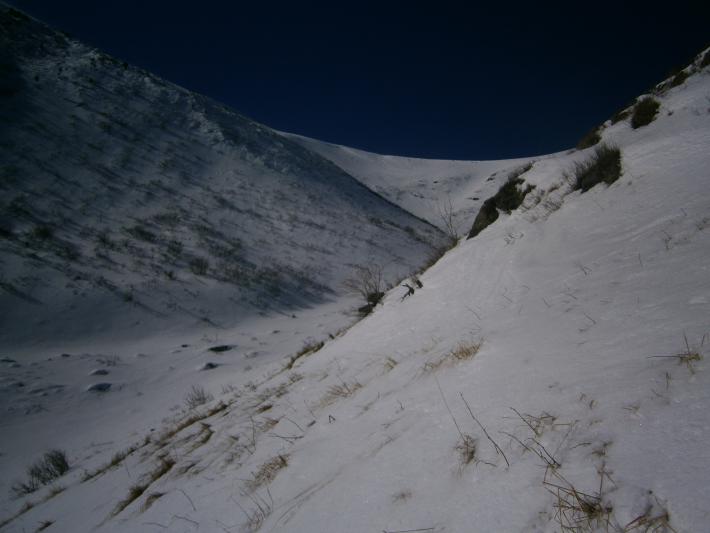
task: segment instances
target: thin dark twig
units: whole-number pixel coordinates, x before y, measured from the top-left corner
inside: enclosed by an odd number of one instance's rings
[[[570,423],[568,430],[565,434],[563,438],[558,445],[553,453],[553,456],[557,454],[564,443],[567,439],[569,435],[576,425],[577,421],[576,419],[574,422]]]
[[[484,427],[480,422],[475,416],[472,411],[468,403],[464,397],[462,393],[459,393],[462,399],[467,408],[469,413],[473,419],[479,426],[487,438],[493,445],[497,453],[502,455],[508,467],[510,467],[510,464],[505,454],[498,444],[493,440]]]
[[[533,449],[519,439],[519,438],[512,434],[504,431],[500,431],[500,433],[505,435],[511,438],[517,442],[520,446],[529,451],[539,456],[541,456],[539,452]],[[541,459],[545,460],[542,456]]]
[[[231,495],[230,498],[240,509],[245,515],[247,517],[248,521],[251,517],[243,506],[235,499],[233,495]]]
[[[272,432],[272,433],[269,434],[269,436],[282,439],[290,443],[292,443],[296,440],[303,438],[303,435],[297,436],[283,436]]]
[[[197,526],[199,526],[199,522],[193,520],[183,516],[179,515],[173,515],[173,517],[179,519],[184,520],[193,524]]]
[[[183,489],[178,489],[188,500],[190,503],[194,511],[196,512],[197,510],[192,500]]]
[[[477,312],[472,309],[469,306],[465,306],[466,309],[476,316],[476,317],[480,322],[481,318]]]
[[[553,455],[550,454],[546,449],[540,442],[533,438],[530,439],[545,453],[549,459],[548,463],[551,463],[557,466],[560,466],[559,462],[557,462]]]
[[[437,377],[435,375],[435,380],[441,396],[445,406],[450,415],[455,426],[461,438],[465,440],[464,435],[453,414],[446,400],[440,385]]]
[[[531,447],[523,442],[518,438],[510,433],[501,431],[500,433],[508,436],[517,442],[521,446],[525,449],[535,454],[547,464],[549,468],[557,468],[561,465],[545,451],[544,455],[539,449],[535,449]],[[544,451],[544,448],[534,439],[529,439],[538,444]],[[549,457],[545,457],[546,454]]]
[[[529,423],[529,421],[524,418],[515,408],[511,407],[509,408],[514,411],[518,416],[533,432],[536,436],[538,435],[538,431]]]
[[[284,418],[293,424],[303,433],[305,433],[302,427],[290,418],[288,416],[284,416]]]

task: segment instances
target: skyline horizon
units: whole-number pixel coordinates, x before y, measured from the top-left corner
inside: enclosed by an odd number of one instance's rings
[[[177,9],[167,12],[159,1],[140,8],[142,17],[133,17],[135,0],[100,7],[84,0],[63,7],[44,0],[11,0],[8,4],[77,39],[191,91],[205,95],[270,128],[378,154],[433,159],[476,160],[506,159],[555,153],[573,148],[580,138],[708,45],[697,30],[704,8],[685,9],[683,5],[661,20],[653,14],[636,12],[633,5],[616,8],[617,27],[609,28],[604,40],[591,39],[607,13],[586,13],[586,27],[570,27],[570,16],[549,6],[542,12],[523,6],[516,17],[489,7],[430,13],[398,12],[388,5],[373,20],[365,8],[332,26],[333,11],[300,10],[284,4],[274,11],[259,6],[215,8],[212,12]],[[639,38],[629,40],[627,22],[643,16],[651,29]],[[465,17],[477,17],[480,28],[461,32]],[[239,32],[230,31],[236,14],[250,24],[238,24]],[[658,27],[669,29],[660,40]],[[364,27],[371,31],[366,39],[361,32]]]

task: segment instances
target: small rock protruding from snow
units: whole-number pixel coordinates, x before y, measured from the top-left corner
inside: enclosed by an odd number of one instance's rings
[[[86,390],[88,392],[107,392],[111,388],[112,384],[107,382],[102,382],[100,383],[96,383],[89,386]]]
[[[89,373],[91,374],[88,374],[92,376],[101,375],[108,375],[109,373],[109,371],[105,369],[96,369]]]
[[[206,362],[198,369],[201,371],[211,370],[217,368],[219,365],[216,363],[210,362]]]
[[[236,346],[233,345],[217,345],[219,346],[214,346],[209,348],[208,350],[212,352],[217,353],[225,352],[231,350]]]

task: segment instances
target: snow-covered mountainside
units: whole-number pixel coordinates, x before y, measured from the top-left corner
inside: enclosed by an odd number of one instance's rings
[[[20,454],[40,454],[55,435],[64,433],[62,446],[75,449],[90,441],[90,455],[160,423],[195,382],[214,390],[231,385],[233,373],[251,380],[262,364],[294,354],[307,342],[317,342],[357,320],[350,310],[361,305],[342,288],[355,266],[378,264],[390,282],[421,268],[447,241],[440,231],[375,194],[332,163],[215,102],[175,86],[70,39],[19,12],[0,6],[0,329],[2,434],[16,436],[2,441],[0,492],[5,496],[14,478],[25,469]],[[110,387],[110,402],[85,391],[95,386]],[[220,353],[208,350],[218,345],[230,348]]]
[[[281,134],[330,160],[376,192],[410,212],[445,230],[454,230],[460,233],[465,232],[486,198],[495,193],[509,173],[536,160],[549,158],[554,156],[531,157],[508,160],[474,161],[430,160],[377,154],[321,141],[290,133]]]
[[[497,162],[449,162],[380,156],[277,133],[130,67],[110,70],[142,90],[119,101],[142,116],[174,99],[172,121],[183,115],[208,117],[191,131],[188,121],[168,133],[136,121],[132,131],[141,156],[131,160],[132,187],[98,184],[110,152],[134,145],[114,133],[95,154],[78,145],[84,137],[58,137],[64,125],[25,65],[42,63],[33,44],[15,48],[24,50],[12,98],[26,93],[31,106],[7,105],[8,84],[3,85],[3,111],[22,127],[10,139],[3,128],[3,162],[10,156],[22,179],[3,179],[3,189],[24,194],[25,208],[3,217],[4,320],[25,328],[24,337],[2,325],[0,529],[11,531],[192,531],[364,532],[706,531],[710,521],[705,495],[710,477],[710,52],[702,54],[681,75],[658,85],[649,96],[598,128],[595,146],[542,157]],[[363,249],[376,260],[402,265],[400,273],[421,263],[442,236],[421,221],[352,182],[354,176],[392,202],[447,230],[446,208],[462,234],[469,231],[480,207],[495,196],[496,219],[420,275],[413,295],[398,287],[357,324],[341,312],[351,301],[337,293],[339,282]],[[190,272],[188,259],[238,237],[249,268],[297,264],[318,286],[294,279],[284,301],[263,308],[256,289],[239,319],[227,323],[217,304],[228,283],[212,274],[212,255],[206,276]],[[216,306],[224,323],[187,323],[180,308],[160,319],[138,316],[140,304],[180,293],[157,275],[145,275],[151,264],[173,264],[139,229],[184,240],[174,280],[195,306]],[[116,280],[133,279],[136,304],[105,291],[124,307],[94,306],[89,317],[71,268]],[[100,81],[109,67],[73,41],[55,91],[78,84],[76,71]],[[36,325],[23,306],[51,309],[55,297],[84,321],[69,347],[47,335],[63,318],[47,311],[34,311],[46,322]],[[179,169],[199,173],[199,184],[177,174],[160,174],[159,162],[172,141],[188,138],[195,146],[172,147]],[[334,205],[369,246],[329,234],[338,230],[327,212]],[[6,14],[25,44],[57,35]],[[324,272],[313,271],[304,242],[331,247]],[[89,253],[92,230],[110,232],[100,251],[120,266],[109,268]],[[54,448],[66,452],[68,471],[42,477],[55,463],[35,464]],[[57,163],[57,184],[37,178],[39,191],[23,185],[30,168],[38,172]],[[286,209],[280,190],[299,203],[312,194],[292,221],[274,214]],[[175,201],[178,226],[154,218]],[[113,102],[114,90],[70,113]],[[67,259],[54,248],[72,243],[80,256]],[[221,238],[192,229],[198,222],[220,230]],[[32,293],[19,283],[22,275],[40,279]],[[163,185],[146,195],[146,183],[158,175]],[[225,196],[236,208],[213,214]],[[94,334],[89,319],[104,323],[105,335]],[[35,228],[54,215],[50,233]],[[101,141],[100,126],[81,126]],[[259,191],[269,210],[251,204]],[[87,154],[70,164],[66,152]],[[110,331],[130,332],[110,343]],[[65,175],[84,185],[73,189]]]
[[[228,326],[258,310],[289,311],[332,299],[353,266],[371,261],[387,266],[393,279],[421,266],[443,241],[439,231],[386,202],[327,160],[216,103],[172,85],[67,38],[16,12],[12,14],[2,14],[2,87],[0,145],[2,202],[0,206],[0,256],[3,262],[0,340],[11,345],[60,335],[69,340],[121,330],[132,336],[134,322],[148,323],[150,329],[209,323]]]

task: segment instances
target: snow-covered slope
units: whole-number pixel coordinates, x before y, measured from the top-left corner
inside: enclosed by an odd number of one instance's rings
[[[710,477],[710,376],[706,361],[710,353],[710,204],[707,193],[710,163],[710,69],[697,61],[688,80],[658,89],[659,112],[651,124],[632,130],[628,119],[605,124],[600,137],[621,149],[622,176],[612,186],[598,185],[583,194],[569,186],[576,164],[592,157],[594,148],[538,158],[522,178],[535,187],[521,207],[453,249],[419,278],[424,285],[404,300],[402,287],[391,291],[370,316],[339,333],[338,302],[297,311],[296,316],[249,317],[247,324],[219,331],[205,326],[205,337],[183,348],[172,335],[158,332],[137,351],[138,344],[121,347],[123,358],[101,366],[125,380],[126,387],[103,395],[75,394],[74,414],[48,405],[53,411],[3,415],[2,469],[5,484],[23,477],[23,468],[49,448],[65,448],[72,469],[53,483],[17,500],[4,497],[1,508],[7,531],[176,531],[401,532],[706,531],[710,518],[705,495]],[[97,364],[97,353],[74,353],[33,364],[7,362],[3,371],[3,400],[17,401],[24,393],[10,385],[45,372],[69,379]],[[216,397],[203,405],[168,412],[165,404],[189,392],[189,383],[201,384]],[[506,175],[527,160],[499,162],[477,175],[471,162],[469,182],[449,191],[475,189],[489,169]],[[320,332],[324,345],[283,360],[303,331]],[[248,372],[238,358],[248,344],[273,355]],[[70,429],[86,417],[102,427],[102,432]],[[419,177],[436,179],[435,164],[423,162]],[[207,358],[223,366],[210,371],[194,372]],[[219,355],[207,348],[234,342],[238,346]],[[390,181],[382,191],[395,200],[396,181]],[[360,162],[345,170],[356,176],[365,164]],[[151,385],[162,391],[146,405]],[[448,176],[469,173],[464,163]],[[385,163],[379,176],[395,175]],[[414,189],[405,181],[402,199]],[[432,187],[431,199],[443,197]]]
[[[357,319],[349,310],[360,304],[341,287],[355,265],[380,264],[390,282],[423,266],[445,241],[440,231],[379,197],[332,163],[213,101],[187,91],[68,38],[18,12],[0,5],[0,359],[1,434],[0,467],[0,490],[4,499],[13,480],[25,471],[23,456],[39,455],[61,434],[62,446],[85,458],[132,441],[134,434],[159,425],[195,383],[215,392],[239,379],[258,378],[261,365],[296,353],[305,342],[326,338]],[[85,392],[103,382],[112,388],[103,396]],[[221,345],[230,347],[222,353],[208,350]]]
[[[356,149],[324,142],[294,134],[281,133],[286,137],[323,156],[389,200],[446,231],[451,229],[464,234],[484,200],[495,193],[509,173],[534,161],[547,159],[554,156],[529,157],[510,160],[471,161],[433,160],[376,154]]]
[[[273,309],[287,312],[333,298],[353,265],[372,261],[386,266],[393,279],[419,267],[443,241],[438,231],[380,198],[332,163],[210,100],[181,89],[69,39],[18,13],[2,12],[3,86],[0,144],[2,202],[0,206],[0,258],[3,263],[0,340],[10,347],[45,338],[71,340],[121,331],[136,337],[134,323],[141,320],[146,330],[209,323],[228,326],[257,311]]]

